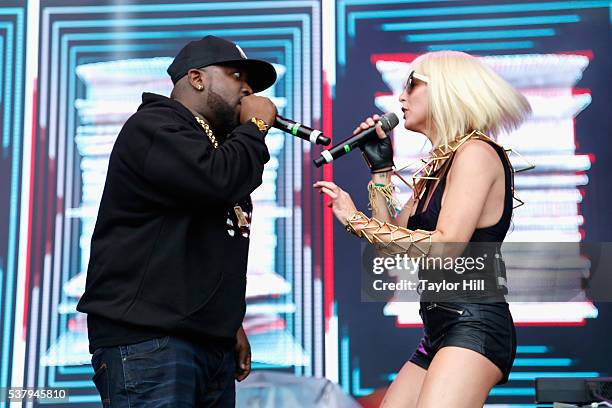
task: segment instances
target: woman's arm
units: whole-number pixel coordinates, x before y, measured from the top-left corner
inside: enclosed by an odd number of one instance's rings
[[[502,164],[495,150],[487,142],[479,140],[469,140],[457,150],[456,155],[447,177],[446,188],[436,228],[440,242],[469,242],[482,216],[485,205],[490,196],[492,188],[497,179],[504,180],[504,172]]]
[[[377,171],[373,171],[371,180],[368,186],[370,203],[372,211],[372,216],[384,222],[399,226],[406,225],[414,204],[414,200],[409,200],[400,211],[397,207],[398,203],[394,197],[394,188],[391,182],[391,178],[393,171],[393,151],[388,137],[378,122],[380,116],[376,114],[371,117],[367,118],[353,131],[353,136],[372,127],[376,127],[376,134],[379,141],[369,141],[363,148],[364,155],[370,167],[375,163],[379,168],[383,162],[390,167]],[[396,215],[398,209],[400,213]]]
[[[413,251],[429,252],[430,242],[453,243],[467,243],[475,230],[492,187],[497,177],[503,177],[503,169],[495,151],[483,141],[467,141],[455,154],[454,161],[448,176],[443,203],[435,231],[414,231],[380,220],[375,217],[369,218],[357,212],[350,195],[331,182],[317,182],[314,186],[332,199],[331,205],[335,215],[342,224],[354,230],[355,234],[394,251],[419,255]],[[418,244],[419,248],[415,248],[414,243]]]

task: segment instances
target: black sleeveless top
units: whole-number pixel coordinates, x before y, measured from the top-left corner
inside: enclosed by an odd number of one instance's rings
[[[497,223],[488,227],[475,229],[475,230],[469,242],[503,242],[511,223],[513,199],[513,187],[512,172],[504,151],[502,147],[494,143],[487,142],[497,153],[503,165],[505,177],[505,193],[503,213]],[[446,179],[454,158],[453,156],[439,182],[430,198],[427,208],[423,212],[423,209],[428,191],[434,184],[435,180],[428,180],[426,187],[426,196],[419,201],[415,214],[409,218],[407,227],[412,230],[420,229],[430,231],[435,231],[438,219],[441,209],[443,195],[446,183]]]
[[[460,281],[469,275],[469,279],[482,279],[487,290],[481,291],[454,291],[447,294],[434,294],[426,289],[421,294],[421,301],[466,301],[470,299],[474,302],[505,302],[505,289],[497,285],[497,277],[502,275],[505,279],[505,267],[501,267],[495,263],[496,254],[500,254],[501,243],[504,239],[510,226],[513,207],[513,173],[503,148],[493,142],[488,142],[497,153],[503,165],[505,178],[505,192],[503,212],[498,222],[491,226],[476,229],[470,239],[470,243],[483,243],[469,245],[461,256],[474,258],[484,256],[486,260],[484,269],[480,271],[466,271],[464,275],[459,275],[439,270],[419,270],[419,279],[428,279],[433,282],[452,281],[455,277]],[[436,230],[437,223],[441,208],[442,197],[445,189],[447,176],[452,164],[453,156],[447,166],[443,166],[434,176],[441,173],[439,181],[429,200],[427,208],[423,210],[428,192],[427,190],[433,187],[436,180],[427,180],[426,189],[426,195],[419,201],[415,215],[410,217],[408,223],[408,228],[412,230],[420,229],[430,231]]]

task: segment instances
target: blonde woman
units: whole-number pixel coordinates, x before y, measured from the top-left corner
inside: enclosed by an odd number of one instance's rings
[[[431,161],[423,168],[425,177],[416,184],[413,196],[398,214],[391,211],[391,176],[394,164],[391,143],[376,121],[377,115],[368,118],[355,130],[355,134],[376,125],[378,138],[364,147],[364,153],[373,176],[368,185],[373,212],[371,218],[358,211],[349,195],[332,182],[318,181],[314,186],[330,198],[334,215],[350,232],[391,249],[413,253],[417,250],[432,257],[432,243],[500,242],[504,240],[512,215],[513,175],[511,166],[503,148],[489,138],[500,131],[516,128],[531,111],[527,100],[500,77],[474,57],[460,52],[443,51],[425,54],[412,63],[406,86],[400,97],[405,128],[425,134],[432,143]],[[516,339],[514,326],[508,305],[503,298],[501,303],[462,303],[424,302],[422,297],[420,312],[424,325],[424,336],[411,358],[406,362],[389,388],[382,403],[382,407],[410,407],[429,408],[440,407],[467,408],[482,407],[492,387],[506,382],[515,356]]]

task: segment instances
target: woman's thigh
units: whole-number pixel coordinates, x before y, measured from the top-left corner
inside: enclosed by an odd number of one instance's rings
[[[388,389],[381,405],[381,408],[415,408],[422,385],[426,375],[427,371],[412,362],[408,361],[404,365]]]
[[[440,349],[436,354],[428,370],[424,380],[416,407],[423,408],[451,407],[456,408],[481,408],[493,386],[501,380],[502,372],[497,366],[484,356],[472,350],[460,347],[448,346]]]

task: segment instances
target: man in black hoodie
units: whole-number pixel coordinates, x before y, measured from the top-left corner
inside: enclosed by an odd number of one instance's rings
[[[88,314],[88,329],[95,383],[105,407],[148,407],[235,406],[235,379],[242,380],[250,373],[250,346],[241,325],[245,312],[246,272],[251,211],[250,193],[262,183],[263,166],[270,159],[264,138],[276,115],[276,108],[270,100],[253,94],[271,86],[276,81],[276,72],[270,63],[249,59],[236,44],[212,35],[185,45],[167,70],[175,86],[170,98],[145,92],[139,110],[128,119],[119,134],[110,157],[108,173],[93,237],[85,291],[76,309]]]

